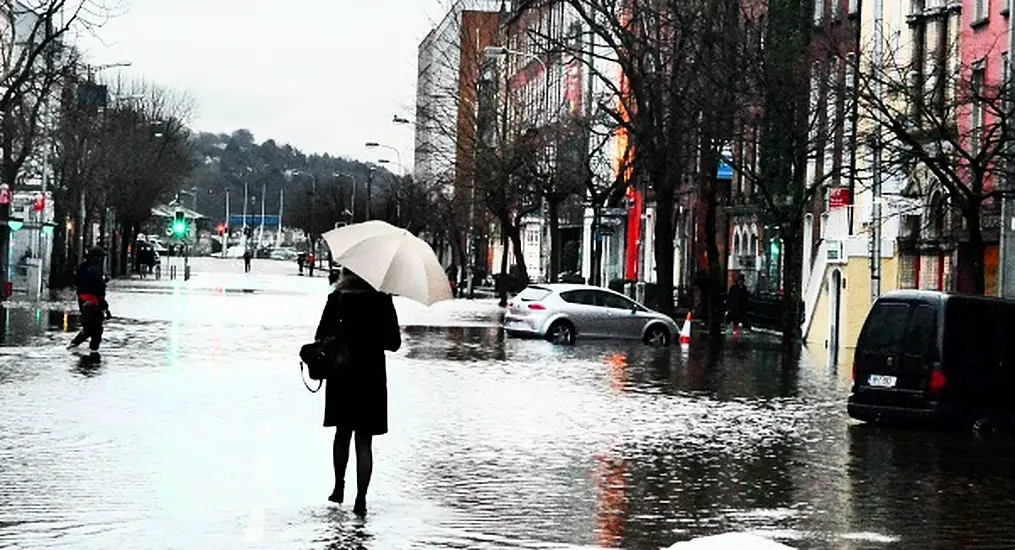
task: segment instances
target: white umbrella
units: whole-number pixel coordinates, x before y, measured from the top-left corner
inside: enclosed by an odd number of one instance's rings
[[[434,252],[428,244],[405,230],[377,220],[372,220],[335,229],[322,235],[329,247],[334,261],[353,272],[379,291],[408,298],[427,305],[452,298],[449,281]]]

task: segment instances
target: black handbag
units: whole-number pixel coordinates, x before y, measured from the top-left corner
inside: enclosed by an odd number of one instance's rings
[[[331,378],[348,364],[349,354],[345,336],[342,327],[341,319],[339,320],[336,329],[336,334],[322,338],[301,347],[299,354],[301,362],[301,377],[308,390],[315,393],[321,389],[325,380]],[[312,388],[306,382],[307,377],[318,382],[317,388]],[[302,375],[305,367],[306,375]]]

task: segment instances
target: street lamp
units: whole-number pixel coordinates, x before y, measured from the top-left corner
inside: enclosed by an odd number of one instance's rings
[[[398,149],[388,145],[382,144],[375,142],[368,142],[364,145],[368,148],[384,148],[393,151],[396,155],[400,169],[403,170],[402,176],[404,174],[404,169],[402,164],[401,157],[400,153]]]

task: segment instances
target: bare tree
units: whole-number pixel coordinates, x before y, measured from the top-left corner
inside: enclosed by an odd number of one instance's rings
[[[35,152],[39,131],[38,127],[40,116],[51,99],[57,83],[73,65],[77,58],[64,44],[66,37],[77,32],[91,32],[112,14],[113,5],[96,0],[5,0],[0,3],[0,111],[3,115],[0,134],[3,156],[0,168],[0,182],[12,188],[17,184],[20,171],[27,158]],[[5,222],[0,227],[0,249],[7,249],[11,231]],[[6,221],[10,212],[9,204],[0,205],[0,221]],[[0,263],[0,279],[8,279],[6,263]]]
[[[673,291],[676,197],[679,190],[693,180],[697,172],[694,153],[704,123],[696,95],[700,93],[702,60],[707,58],[707,30],[714,24],[713,13],[717,8],[718,0],[561,0],[580,23],[579,37],[569,36],[552,41],[552,49],[572,54],[583,62],[599,87],[609,93],[610,99],[600,102],[600,108],[609,114],[633,149],[630,182],[651,192],[656,207],[655,240],[656,277],[661,301],[659,307],[663,312],[673,313]]]
[[[937,236],[955,244],[964,241],[959,267],[970,287],[962,290],[980,294],[985,292],[985,219],[999,216],[1000,180],[1012,164],[1015,135],[1010,132],[1013,112],[1009,100],[1010,80],[992,78],[981,63],[959,62],[958,44],[949,44],[942,55],[932,56],[936,61],[931,62],[918,56],[902,57],[904,53],[888,47],[884,64],[875,65],[865,56],[858,60],[858,93],[861,112],[868,118],[882,120],[881,126],[865,125],[861,139],[868,143],[881,145],[885,178],[899,178],[906,181],[901,193],[913,197],[943,196],[945,200],[939,201],[926,212],[942,234]],[[958,213],[960,223],[951,224],[949,210]],[[996,46],[983,54],[986,59],[1001,46]]]
[[[799,17],[799,0],[781,0],[769,4],[766,12],[745,9],[740,15],[740,31],[730,49],[734,56],[724,65],[720,82],[735,92],[737,112],[726,158],[741,179],[740,196],[760,207],[761,220],[777,231],[773,238],[781,243],[778,269],[782,269],[782,337],[787,349],[796,345],[800,337],[803,269],[803,221],[815,201],[829,185],[857,176],[851,163],[844,161],[854,146],[852,133],[855,104],[852,81],[855,74],[848,57],[837,51],[833,43],[827,48],[811,45],[811,19]]]
[[[496,70],[496,63],[487,57],[484,46],[498,42],[496,34],[498,14],[494,12],[470,12],[467,17],[487,20],[478,24],[478,35],[463,41],[460,27],[467,24],[459,10],[450,6],[449,13],[423,45],[426,58],[422,58],[416,117],[417,137],[416,152],[417,163],[416,182],[435,196],[446,223],[435,230],[450,244],[459,265],[472,265],[474,258],[468,257],[476,236],[488,234],[490,215],[499,223],[503,239],[513,242],[515,264],[524,279],[528,278],[520,237],[523,220],[538,208],[530,178],[522,177],[513,129],[508,128],[505,107],[509,98]]]
[[[192,167],[189,145],[190,132],[187,126],[193,107],[190,97],[144,82],[117,85],[115,96],[121,98],[118,104],[103,107],[80,97],[81,83],[72,81],[64,89],[63,109],[54,139],[56,182],[53,188],[58,233],[56,243],[67,239],[63,220],[73,220],[78,242],[84,242],[83,229],[97,218],[105,223],[107,213],[114,214],[120,239],[116,242],[103,244],[112,245],[116,250],[114,266],[119,275],[127,266],[128,248],[143,223],[151,217],[152,208],[161,200],[166,200],[184,184]],[[69,283],[69,274],[75,260],[68,253],[72,247],[55,247],[51,286],[59,287]],[[83,213],[71,205],[84,205]]]

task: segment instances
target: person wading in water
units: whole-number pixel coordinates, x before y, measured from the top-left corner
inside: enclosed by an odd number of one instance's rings
[[[353,513],[362,516],[366,514],[366,496],[372,473],[372,438],[388,432],[386,369],[385,351],[397,351],[401,344],[401,334],[391,295],[378,292],[354,273],[344,269],[336,289],[329,295],[316,334],[316,339],[338,334],[340,325],[349,356],[347,365],[326,380],[324,426],[336,428],[333,450],[335,486],[328,500],[338,503],[344,502],[345,472],[349,457],[350,441],[355,434],[357,493]]]
[[[105,257],[105,253],[103,249],[96,247],[89,250],[84,261],[77,269],[75,275],[75,282],[80,313],[81,330],[69,344],[68,349],[76,348],[85,341],[89,339],[90,358],[98,360],[100,356],[98,351],[102,341],[103,327],[104,320],[111,317],[106,300],[106,283],[103,273],[103,261]]]

